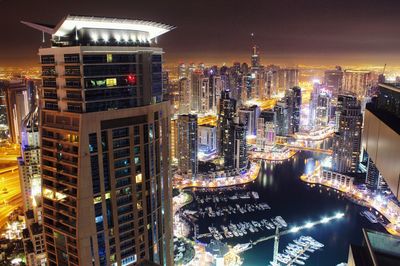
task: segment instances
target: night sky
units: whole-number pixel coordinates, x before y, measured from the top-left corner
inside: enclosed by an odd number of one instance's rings
[[[249,33],[254,32],[256,41],[261,50],[263,64],[277,63],[286,64],[364,64],[368,63],[381,65],[385,63],[400,66],[400,0],[245,0],[215,1],[169,0],[158,1],[146,0],[115,0],[109,1],[99,0],[95,1],[73,0],[0,0],[0,66],[8,66],[35,65],[37,50],[41,43],[41,33],[20,24],[20,20],[56,24],[67,14],[115,17],[150,20],[176,26],[177,28],[159,38],[159,46],[165,49],[167,63],[190,62],[221,63],[225,62],[230,64],[234,61],[249,61],[250,48],[252,43]]]

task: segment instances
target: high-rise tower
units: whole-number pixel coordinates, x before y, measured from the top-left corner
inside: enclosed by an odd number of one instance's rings
[[[169,103],[162,100],[162,48],[151,47],[151,40],[173,28],[167,25],[137,20],[75,16],[67,16],[55,27],[23,22],[27,25],[51,35],[51,47],[39,49],[42,71],[42,86],[40,100],[42,172],[43,216],[46,252],[49,265],[132,265],[145,259],[164,265],[173,265],[172,240],[171,181],[169,174]]]
[[[337,172],[346,173],[350,172],[354,173],[357,172],[358,168],[361,146],[362,113],[360,105],[355,96],[351,95],[338,95],[338,104],[340,107],[340,112],[338,122],[338,132],[335,133],[333,144],[333,150],[332,169]]]

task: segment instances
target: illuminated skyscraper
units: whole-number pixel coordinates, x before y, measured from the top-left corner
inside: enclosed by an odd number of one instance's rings
[[[197,115],[188,114],[186,115],[179,115],[177,123],[178,137],[178,142],[177,140],[178,147],[177,151],[178,153],[178,157],[179,169],[184,173],[190,174],[193,178],[197,175],[198,169],[198,157],[197,159],[198,151],[198,136]]]
[[[289,114],[289,134],[293,134],[297,132],[299,132],[300,126],[300,119],[301,111],[302,99],[301,88],[299,87],[292,87],[292,88],[286,91],[285,99],[286,99],[288,107]]]
[[[159,23],[122,19],[75,16],[66,16],[56,27],[24,22],[29,26],[51,35],[51,47],[38,49],[42,67],[41,110],[40,115],[43,216],[46,252],[49,265],[97,265],[131,265],[147,259],[163,265],[173,265],[171,184],[169,174],[169,102],[163,101],[162,80],[162,48],[151,47],[151,40],[173,28]]]
[[[338,102],[340,103],[339,126],[338,132],[335,134],[333,142],[333,148],[332,169],[337,172],[344,173],[352,172],[353,173],[357,173],[361,148],[361,139],[362,117],[360,105],[355,96],[349,95],[338,95]]]
[[[354,70],[346,69],[345,71],[344,69],[343,84],[343,91],[346,92],[350,92],[355,94],[358,98],[366,96],[369,89],[372,85],[372,74],[370,71],[366,70]]]
[[[34,86],[28,87],[29,103],[30,103],[28,115],[23,119],[21,127],[21,151],[22,157],[18,157],[19,173],[22,197],[26,223],[26,228],[23,232],[24,237],[23,239],[24,249],[28,266],[46,265],[46,256],[43,229],[43,218],[41,177],[40,162],[40,155],[39,120],[39,115],[35,90]]]
[[[246,131],[246,127],[242,124],[235,124],[234,127],[234,166],[238,171],[243,170],[246,168],[247,164],[247,152]]]
[[[21,135],[20,137],[22,121],[29,112],[28,95],[27,91],[29,87],[34,87],[33,81],[22,78],[16,78],[11,80],[8,84],[6,91],[7,113],[8,124],[10,137],[11,141],[18,144],[21,140]]]
[[[236,111],[236,101],[229,96],[229,92],[225,91],[222,94],[220,101],[219,116],[218,121],[218,125],[220,133],[220,144],[221,154],[224,160],[224,165],[225,169],[230,169],[234,168],[234,119]]]
[[[336,96],[342,92],[343,74],[341,67],[336,67],[336,69],[334,70],[326,70],[325,73],[324,79],[326,87],[334,96]]]

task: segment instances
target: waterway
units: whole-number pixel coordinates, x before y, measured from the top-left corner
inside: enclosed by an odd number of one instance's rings
[[[326,246],[322,249],[310,254],[310,258],[306,261],[306,265],[321,265],[325,266],[336,265],[342,262],[347,262],[349,243],[362,244],[362,227],[369,228],[376,230],[385,231],[380,224],[372,224],[358,213],[366,208],[357,205],[349,201],[339,193],[320,186],[312,187],[301,181],[299,177],[304,173],[311,170],[316,160],[320,159],[324,156],[309,152],[300,152],[289,160],[278,164],[263,163],[260,175],[254,182],[242,187],[241,191],[257,191],[260,198],[256,200],[252,199],[240,200],[244,203],[265,202],[270,205],[271,210],[265,211],[256,211],[251,213],[226,215],[221,217],[210,218],[207,216],[196,221],[199,233],[208,233],[208,226],[215,226],[222,232],[220,225],[228,226],[230,222],[237,223],[245,221],[269,219],[279,215],[284,218],[290,227],[303,225],[309,221],[315,221],[327,216],[331,216],[338,212],[345,212],[345,217],[327,224],[318,225],[313,228],[303,230],[297,233],[293,233],[283,236],[280,241],[280,253],[287,244],[302,235],[309,235]],[[254,266],[268,265],[272,259],[273,241],[269,240],[258,244],[251,249],[241,254],[244,259],[244,265]],[[261,237],[273,234],[273,230],[264,230],[257,233],[240,237],[222,240],[231,245],[257,240]],[[194,202],[186,208],[193,210],[206,207],[204,204]],[[209,206],[215,207],[230,204],[230,202],[222,203],[214,203],[210,202]],[[221,190],[206,191],[210,195],[221,194]],[[208,242],[210,238],[203,238],[199,241]],[[198,188],[194,193],[200,194]]]

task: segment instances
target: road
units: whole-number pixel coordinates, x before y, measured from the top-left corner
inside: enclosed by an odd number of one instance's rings
[[[17,158],[19,155],[13,152],[13,154],[3,154],[5,153],[0,154],[0,228],[7,222],[8,216],[12,211],[19,207],[22,207],[22,197],[19,176],[17,161]]]

